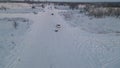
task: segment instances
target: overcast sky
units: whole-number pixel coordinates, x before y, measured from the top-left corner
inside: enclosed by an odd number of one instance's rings
[[[120,2],[120,0],[46,0],[49,1],[64,1],[77,2]],[[46,1],[44,0],[39,0],[42,1]]]

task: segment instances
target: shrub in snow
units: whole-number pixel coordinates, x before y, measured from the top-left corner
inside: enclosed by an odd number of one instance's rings
[[[70,4],[70,9],[75,10],[73,9],[78,9],[79,5],[78,7],[78,4]]]
[[[42,4],[41,7],[44,8],[46,7]]]
[[[37,7],[33,6],[32,5],[32,9],[35,9]]]

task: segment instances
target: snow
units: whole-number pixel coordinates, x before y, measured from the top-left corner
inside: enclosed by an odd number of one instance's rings
[[[92,18],[80,13],[76,10],[68,10],[54,9],[54,5],[47,5],[45,9],[41,10],[43,11],[42,13],[40,9],[38,12],[37,10],[38,14],[33,14],[32,11],[28,13],[19,12],[13,13],[7,13],[1,12],[0,23],[0,31],[1,29],[0,35],[2,39],[1,40],[5,41],[0,46],[4,47],[4,45],[6,49],[0,47],[0,68],[119,68],[120,60],[120,41],[119,26],[120,26],[119,22],[119,18],[110,17],[102,18]],[[14,23],[15,20],[19,24],[17,28],[13,27],[13,24],[15,27],[15,21]],[[8,48],[11,47],[6,45],[10,44],[10,41],[11,43],[13,47],[16,47],[14,49]],[[60,28],[55,27],[58,24],[60,24]],[[59,30],[56,33],[55,30]],[[14,42],[11,42],[13,39]],[[22,20],[26,20],[25,22]],[[21,11],[23,11],[22,8]],[[24,12],[26,12],[25,9]],[[3,32],[7,31],[6,32],[6,33]],[[7,57],[9,58],[4,58]]]
[[[22,18],[10,18],[12,17],[8,18],[5,17],[1,18],[0,19],[0,68],[3,68],[13,60],[14,60],[14,55],[16,55],[14,51],[16,51],[16,46],[19,46],[19,42],[20,43],[22,39],[22,35],[24,35],[28,29],[30,25],[28,24],[30,24],[29,20]],[[16,26],[15,28],[14,22],[16,22]],[[24,19],[24,23],[23,21]]]

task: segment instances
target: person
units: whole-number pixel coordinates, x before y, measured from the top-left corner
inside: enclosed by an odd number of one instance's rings
[[[56,28],[61,28],[61,26],[62,25],[58,24],[57,23]]]
[[[51,15],[54,15],[52,12]]]
[[[57,28],[55,31],[56,32],[58,32]]]

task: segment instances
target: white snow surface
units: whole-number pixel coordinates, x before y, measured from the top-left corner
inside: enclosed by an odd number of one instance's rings
[[[25,24],[21,24],[21,25],[18,30],[14,30],[13,25],[10,25],[11,21],[7,22],[6,24],[2,23],[0,28],[1,32],[1,40],[6,39],[8,40],[8,44],[10,40],[11,41],[11,36],[9,36],[9,30],[11,32],[16,35],[13,38],[12,36],[12,40],[15,40],[16,45],[14,49],[10,50],[10,48],[6,49],[0,47],[0,68],[119,68],[120,66],[120,36],[118,32],[115,32],[116,30],[119,31],[119,19],[110,17],[106,18],[98,19],[95,18],[91,20],[86,16],[81,14],[77,18],[76,15],[77,13],[73,11],[72,15],[69,11],[68,13],[66,9],[65,11],[51,8],[52,9],[47,9],[51,6],[49,6],[44,9],[45,12],[38,12],[38,14],[28,13],[20,13],[10,14],[2,13],[0,18],[2,19],[7,17],[8,18],[21,18],[29,20],[33,22],[29,28],[26,28]],[[67,14],[68,14],[70,18],[66,18],[62,15]],[[58,24],[60,24],[60,28],[55,27]],[[7,41],[5,40],[3,45],[6,45]],[[100,34],[99,31],[104,31]],[[113,30],[112,31],[112,32],[108,30],[109,29]],[[8,56],[13,55],[12,58]],[[59,30],[56,33],[55,30]],[[8,34],[8,35],[4,36],[4,34]],[[8,33],[3,33],[6,31]],[[112,21],[113,22],[115,23],[113,25]],[[8,57],[9,58],[4,58],[4,57]],[[10,53],[8,52],[13,51]],[[54,13],[53,14],[53,15],[50,14]],[[102,23],[102,24],[99,23],[103,22]],[[1,19],[0,22],[2,21]],[[106,25],[103,24],[105,23]],[[1,27],[4,26],[6,27]],[[109,27],[112,26],[111,28]],[[105,31],[106,33],[103,32]]]

